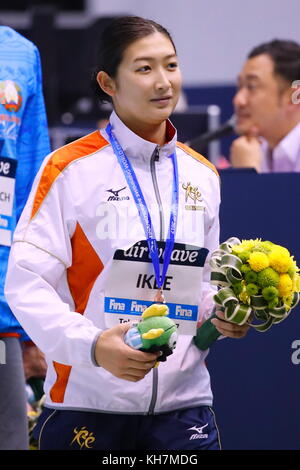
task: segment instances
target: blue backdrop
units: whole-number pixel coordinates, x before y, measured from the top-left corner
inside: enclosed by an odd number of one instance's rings
[[[274,326],[264,334],[253,330],[243,339],[226,339],[218,341],[212,346],[207,361],[211,376],[214,398],[214,405],[221,434],[223,449],[300,449],[300,363],[300,309],[299,305],[284,322]],[[262,238],[286,246],[294,256],[300,267],[300,248],[299,237],[298,204],[300,200],[300,174],[268,174],[264,175],[245,170],[226,170],[221,173],[221,183],[222,201],[220,214],[221,230],[221,242],[232,236],[243,238]]]

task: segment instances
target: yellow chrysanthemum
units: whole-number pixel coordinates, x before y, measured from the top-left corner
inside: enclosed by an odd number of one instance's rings
[[[232,251],[233,253],[238,255],[239,254],[245,251],[245,248],[243,246],[239,245],[236,245],[232,247]]]
[[[292,265],[296,272],[299,272],[300,270],[296,263],[295,259],[294,261],[294,256],[291,256],[292,261]]]
[[[273,249],[274,244],[272,242],[268,241],[262,241],[261,244],[262,246],[271,250],[272,249]]]
[[[285,297],[281,300],[283,300],[284,307],[285,307],[287,311],[290,310],[291,307],[293,302],[293,296],[294,298],[293,294],[288,295],[290,296]]]
[[[248,262],[252,270],[256,272],[259,272],[268,267],[269,267],[269,260],[268,256],[264,253],[260,252],[254,252],[250,254],[250,256]]]
[[[287,248],[283,247],[280,245],[276,245],[274,244],[272,248],[272,252],[274,250],[279,251],[284,255],[290,256],[290,253]]]
[[[240,296],[238,296],[242,303],[246,304],[250,304],[250,298],[249,294],[245,291],[242,292],[238,295]]]
[[[271,251],[268,256],[270,265],[273,269],[280,273],[287,273],[287,272],[293,265],[293,261],[289,254],[288,250],[282,247],[278,248],[277,247]]]
[[[299,274],[295,274],[293,281],[293,291],[296,292],[300,292],[300,278]]]
[[[288,271],[288,273],[293,280],[295,276],[299,271],[299,269],[293,256],[291,256],[291,265]]]
[[[261,242],[261,239],[251,239],[247,240],[242,240],[240,247],[241,246],[242,246],[244,250],[250,250],[256,245]]]
[[[292,293],[293,289],[293,282],[289,275],[287,274],[280,274],[279,279],[278,289],[280,297],[286,297],[290,295]]]
[[[243,279],[241,282],[241,291],[237,296],[240,301],[245,304],[250,304],[250,297],[248,293],[247,292],[246,287],[246,283]]]

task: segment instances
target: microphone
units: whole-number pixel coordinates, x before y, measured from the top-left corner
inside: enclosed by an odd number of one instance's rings
[[[207,132],[198,137],[197,137],[185,143],[187,145],[197,151],[200,152],[204,150],[208,143],[214,140],[219,139],[234,132],[235,131],[236,117],[233,113],[230,119],[218,128],[212,131]]]

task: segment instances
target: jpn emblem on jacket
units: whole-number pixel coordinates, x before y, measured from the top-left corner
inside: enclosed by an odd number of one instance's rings
[[[204,201],[201,197],[201,193],[197,186],[194,186],[189,182],[182,184],[182,189],[186,190],[185,191],[185,204],[186,202],[185,209],[188,210],[200,210],[204,211],[205,207],[196,204]]]
[[[73,432],[74,432],[75,436],[70,445],[71,447],[73,444],[77,444],[80,448],[80,449],[84,449],[84,448],[88,449],[92,448],[92,444],[94,443],[95,439],[93,432],[89,432],[86,428],[86,426],[84,426],[80,429],[74,428]]]
[[[4,106],[7,111],[12,112],[17,112],[20,108],[22,104],[22,96],[20,87],[12,80],[5,80],[0,82],[0,103]]]

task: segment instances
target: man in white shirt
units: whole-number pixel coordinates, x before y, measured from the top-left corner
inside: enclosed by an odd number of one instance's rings
[[[253,167],[259,172],[300,172],[300,45],[293,41],[279,40],[274,40],[256,47],[252,50],[238,77],[238,89],[233,101],[236,115],[236,131],[241,136],[235,139],[231,147],[230,158],[233,167]]]

